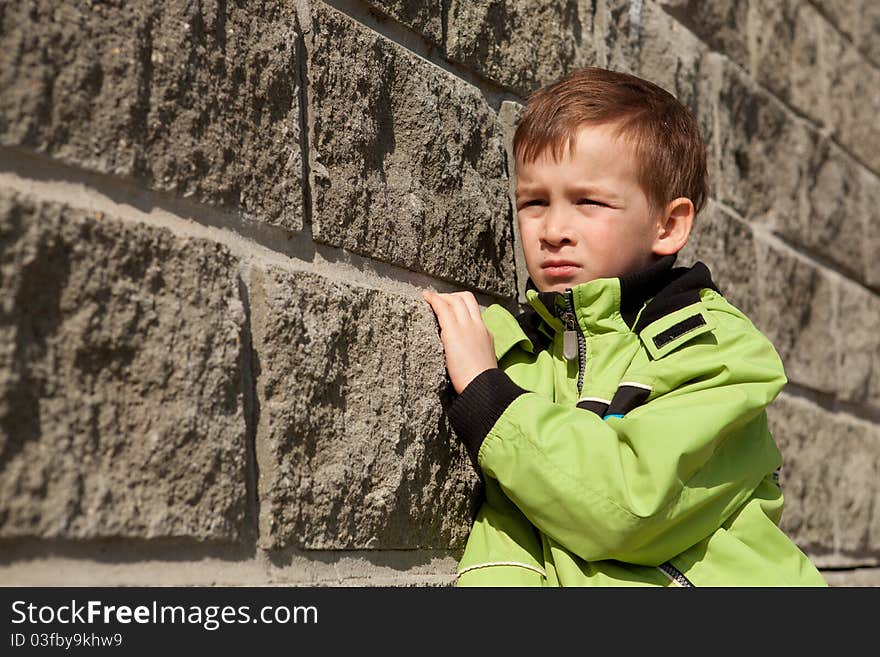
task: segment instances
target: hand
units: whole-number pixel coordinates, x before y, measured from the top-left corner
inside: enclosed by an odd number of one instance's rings
[[[455,391],[460,394],[475,377],[486,370],[497,367],[493,339],[482,319],[479,307],[472,293],[466,292],[440,294],[425,290],[423,294],[424,299],[429,303],[437,317],[441,331],[440,338],[444,348],[447,369]]]

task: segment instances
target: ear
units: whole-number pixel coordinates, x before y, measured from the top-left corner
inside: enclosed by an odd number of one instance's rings
[[[665,207],[657,223],[657,235],[652,246],[653,254],[661,256],[674,254],[681,250],[687,242],[691,231],[694,219],[694,207],[692,201],[685,197],[679,197],[669,202]]]

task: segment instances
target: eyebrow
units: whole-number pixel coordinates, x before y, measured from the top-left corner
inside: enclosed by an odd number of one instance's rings
[[[615,196],[609,190],[599,187],[584,185],[586,186],[575,186],[571,190],[583,195],[597,195],[609,197]],[[542,187],[538,185],[531,185],[523,186],[517,185],[515,194],[517,198],[534,194],[539,191],[543,191]]]

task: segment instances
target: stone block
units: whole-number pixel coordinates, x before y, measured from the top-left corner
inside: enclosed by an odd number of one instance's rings
[[[880,170],[878,147],[880,131],[874,119],[880,109],[880,71],[829,22],[826,16],[844,14],[838,3],[813,3],[800,0],[738,1],[660,0],[664,9],[709,45],[749,72],[750,77],[798,113],[806,116],[876,171]],[[865,11],[863,29],[880,20],[880,10]],[[846,13],[863,3],[848,3]],[[880,42],[875,33],[874,44],[880,49]]]
[[[429,0],[425,1],[403,0],[365,0],[369,5],[384,14],[409,27],[420,34],[432,43],[439,46],[443,44],[443,20],[444,6],[448,0]]]
[[[687,266],[701,260],[709,269],[716,284],[726,299],[753,319],[759,311],[756,253],[754,236],[748,224],[735,218],[723,211],[717,203],[710,200],[704,210],[695,220],[688,243],[680,253],[675,266]]]
[[[802,260],[784,248],[755,238],[758,288],[758,308],[753,320],[757,327],[763,331],[774,345],[783,361],[789,381],[833,395],[839,388],[837,369],[838,356],[843,338],[837,329],[839,291],[834,279],[815,266]]]
[[[844,401],[880,408],[880,338],[876,332],[880,320],[880,297],[862,286],[843,280],[799,258],[792,253],[758,238],[755,243],[757,251],[758,308],[754,321],[769,337],[782,357],[789,379],[794,383],[835,396]]]
[[[822,573],[830,587],[880,587],[880,568],[876,567],[867,567],[865,568],[858,568],[834,570],[827,570]],[[871,563],[878,563],[876,560]]]
[[[816,5],[817,9],[876,66],[880,68],[880,5],[874,0],[824,0]]]
[[[783,392],[768,408],[770,427],[783,454],[780,482],[786,502],[781,527],[809,556],[827,566],[849,563],[880,555],[880,515],[876,511],[880,488],[876,474],[880,465],[880,436],[876,427],[848,416],[827,411],[805,399],[794,397]]]
[[[877,178],[829,138],[821,135],[758,88],[735,68],[728,65],[723,67],[718,107],[720,162],[717,188],[719,200],[747,218],[762,223],[791,242],[806,248],[856,280],[869,284],[880,268],[870,249],[877,243],[878,230],[875,225],[880,192]]]
[[[257,441],[260,506],[260,544],[271,550],[290,546],[306,549],[371,549],[456,548],[464,545],[475,508],[478,480],[464,449],[449,427],[443,409],[450,399],[442,349],[431,310],[422,300],[357,286],[313,274],[252,269],[249,282],[255,351],[258,362],[257,388],[260,408]]]
[[[367,30],[334,9],[313,6],[313,39],[309,60],[311,106],[314,116],[313,161],[314,236],[317,241],[506,297],[515,295],[513,245],[503,138],[496,114],[477,89],[378,35]]]
[[[445,49],[447,56],[525,98],[534,90],[556,80],[575,68],[598,64],[593,35],[593,4],[571,0],[547,0],[539,3],[529,0],[449,0]]]
[[[28,148],[88,170],[135,178],[154,188],[237,210],[266,223],[297,231],[303,226],[297,40],[292,3],[270,0],[244,5],[214,1],[163,0],[152,3],[91,3],[36,0],[0,5],[0,36],[5,54],[0,60],[0,145]]]
[[[638,61],[642,35],[642,14],[644,3],[625,0],[596,0],[595,37],[600,56],[600,65],[606,68],[636,74],[636,62]]]
[[[839,286],[839,309],[836,326],[840,341],[840,351],[838,365],[838,396],[847,401],[872,406],[880,411],[880,329],[880,296],[860,286],[847,282],[841,282]]]
[[[744,65],[748,60],[748,34],[747,30],[749,3],[741,0],[715,0],[708,2],[701,0],[657,0],[662,8],[714,50],[724,54],[732,60]]]
[[[837,65],[841,39],[808,2],[797,0],[775,0],[759,2],[752,0],[747,4],[750,17],[747,32],[750,43],[749,60],[737,62],[748,70],[755,81],[764,86],[785,102],[809,116],[820,126],[828,125],[833,89],[833,68]]]
[[[753,220],[772,227],[800,216],[805,202],[803,196],[809,187],[811,155],[815,152],[816,135],[805,124],[783,108],[777,101],[760,89],[735,66],[725,62],[720,71],[717,105],[719,164],[716,188],[718,200],[733,209],[748,220]]]
[[[786,103],[814,121],[875,171],[880,171],[880,130],[875,119],[880,109],[880,72],[820,14],[814,4],[795,0],[775,0],[771,2],[749,2],[749,37],[750,49],[747,67],[756,82],[764,86]]]
[[[831,85],[831,109],[828,123],[834,137],[840,144],[857,157],[876,174],[880,172],[880,123],[876,120],[880,112],[880,69],[873,67],[856,51],[851,47],[845,46],[834,66],[834,78]]]
[[[827,261],[834,263],[836,268],[861,281],[866,281],[864,248],[866,227],[865,218],[872,210],[868,205],[871,181],[866,180],[862,168],[846,153],[827,138],[819,137],[807,161],[800,213],[781,215],[775,225],[776,232],[792,242],[803,246]]]
[[[8,191],[0,192],[0,475],[0,538],[180,538],[229,542],[241,538],[247,518],[247,451],[241,368],[244,313],[238,289],[237,263],[223,246],[201,240],[179,238],[162,229],[125,223],[104,215],[37,201]]]

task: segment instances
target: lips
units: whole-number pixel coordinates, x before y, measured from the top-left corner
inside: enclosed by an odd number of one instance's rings
[[[563,278],[572,276],[581,268],[576,262],[560,259],[550,259],[541,264],[541,268],[545,275],[552,277],[556,277]]]

